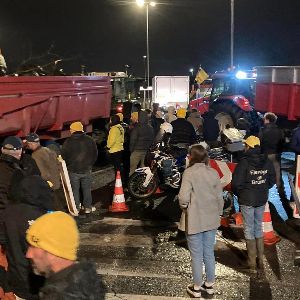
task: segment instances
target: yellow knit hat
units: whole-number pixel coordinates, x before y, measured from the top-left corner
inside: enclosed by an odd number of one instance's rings
[[[185,118],[186,116],[187,110],[183,108],[179,108],[177,112],[177,117],[180,118]]]
[[[245,141],[244,139],[244,143],[248,145],[249,147],[254,148],[256,146],[260,146],[260,139],[258,137],[254,136],[249,136]]]
[[[124,118],[123,114],[122,113],[118,113],[115,115],[119,116],[121,122],[123,122]]]
[[[56,256],[70,260],[75,261],[77,258],[77,251],[79,244],[79,234],[78,229],[76,223],[73,218],[69,215],[63,212],[57,212],[49,213],[42,216],[35,220],[33,224],[29,228],[26,233],[26,238],[28,243],[33,246],[44,250]]]
[[[83,125],[81,122],[77,121],[78,122],[74,122],[70,125],[70,129],[78,132],[81,131],[79,132],[84,132]]]

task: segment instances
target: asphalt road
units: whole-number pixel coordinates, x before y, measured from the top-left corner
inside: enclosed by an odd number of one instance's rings
[[[147,201],[137,201],[125,195],[130,211],[126,213],[108,213],[108,207],[112,199],[113,187],[106,186],[93,191],[93,198],[98,209],[97,213],[87,219],[80,219],[81,244],[79,256],[96,262],[99,276],[104,291],[103,299],[153,300],[166,299],[188,299],[185,288],[192,281],[189,253],[184,242],[177,242],[177,225],[180,215],[176,194],[172,192],[165,194],[158,195]],[[274,188],[270,193],[270,197],[273,225],[282,238],[279,244],[265,248],[265,276],[251,277],[242,271],[242,267],[246,261],[246,250],[241,226],[218,230],[216,245],[216,293],[213,299],[281,299],[300,299],[300,276],[299,267],[294,266],[294,255],[295,249],[300,243],[299,224],[295,221],[287,220],[287,216],[277,192]],[[112,180],[113,171],[108,169],[104,172],[99,172],[98,177],[103,181],[108,182]],[[289,171],[291,167],[289,159],[283,162],[284,169]],[[287,173],[283,173],[288,197],[290,193],[286,178]],[[210,298],[204,294],[202,298]]]

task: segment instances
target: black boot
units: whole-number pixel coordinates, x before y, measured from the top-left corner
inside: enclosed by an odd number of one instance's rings
[[[257,263],[258,269],[263,270],[264,268],[263,260],[264,252],[264,242],[263,238],[257,238],[256,241],[257,257]]]
[[[253,274],[257,273],[256,266],[256,252],[257,254],[256,245],[256,240],[246,240],[247,251],[248,255],[248,268],[249,272]]]

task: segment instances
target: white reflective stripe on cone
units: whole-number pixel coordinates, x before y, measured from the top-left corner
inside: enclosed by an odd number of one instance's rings
[[[270,213],[269,205],[268,200],[266,204],[265,203],[265,208],[264,212],[269,212]]]
[[[113,203],[114,202],[118,203],[125,202],[125,198],[123,193],[122,195],[114,195]]]
[[[116,179],[115,186],[118,187],[122,187],[122,183],[121,179]]]
[[[272,222],[263,222],[263,232],[272,232],[273,230]]]

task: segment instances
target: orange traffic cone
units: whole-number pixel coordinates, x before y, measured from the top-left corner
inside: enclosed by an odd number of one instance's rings
[[[269,203],[267,202],[265,206],[265,208],[263,220],[263,226],[264,240],[264,244],[267,245],[273,245],[277,243],[282,239],[276,235],[275,234],[273,229],[270,211],[269,207]]]
[[[109,211],[112,212],[125,212],[129,211],[129,209],[125,202],[124,192],[123,191],[122,182],[120,172],[121,171],[117,171],[115,186],[114,192],[113,201],[111,206],[109,206]]]
[[[235,224],[241,226],[239,225],[243,225],[243,220],[242,213],[240,212],[238,212],[232,215],[232,216],[235,221]]]
[[[158,187],[155,193],[156,194],[160,194],[165,192],[161,190],[160,187]]]
[[[220,221],[220,226],[227,227],[231,226],[230,225],[230,221],[228,217],[225,217],[221,216]]]

